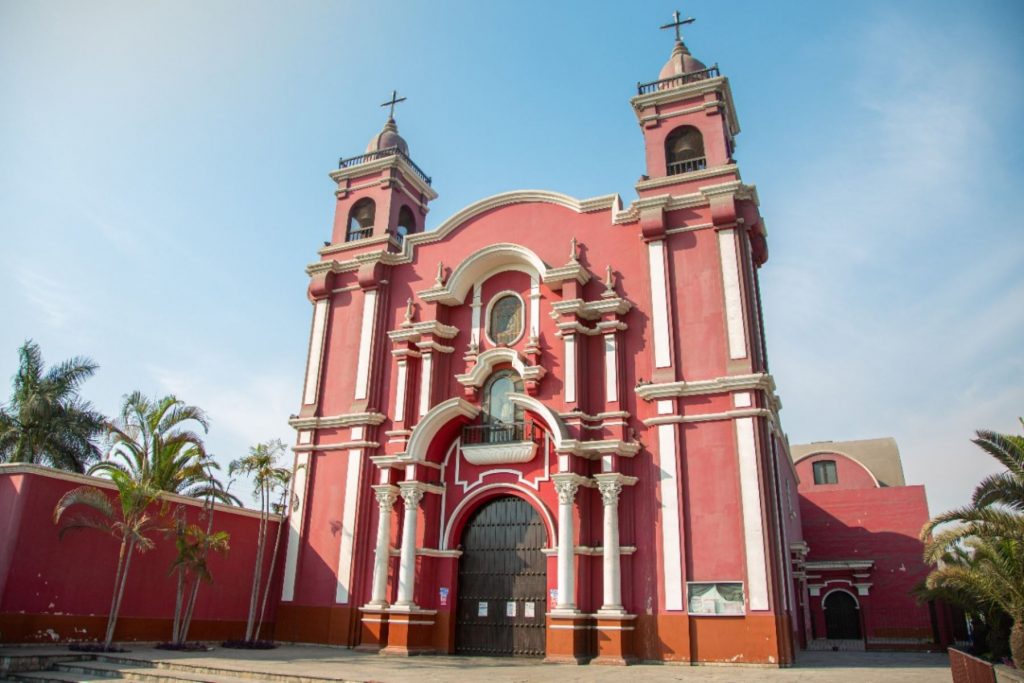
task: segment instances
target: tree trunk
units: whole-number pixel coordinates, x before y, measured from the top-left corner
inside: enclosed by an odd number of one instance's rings
[[[187,638],[190,628],[193,613],[201,580],[196,574],[189,597],[187,598],[185,615],[181,628],[181,642],[187,642]],[[206,501],[205,508],[207,512],[207,521],[206,536],[208,540],[213,528],[215,507],[212,495],[209,495]],[[203,550],[202,560],[205,561],[210,550],[208,544]]]
[[[118,594],[126,553],[127,543],[127,539],[123,539],[119,551],[119,558],[114,580],[111,604],[108,615],[108,621],[105,636],[104,644],[105,648],[109,648],[112,636],[112,628],[111,623],[116,620],[116,614],[115,610],[118,602]]]
[[[250,606],[246,630],[245,641],[252,640],[262,572],[262,564],[265,547],[265,532],[267,499],[265,491],[261,491],[261,514],[258,529],[258,540],[252,587],[250,597]]]
[[[1010,633],[1009,643],[1012,657],[1015,665],[1018,669],[1024,669],[1024,614],[1017,614],[1014,619],[1014,623]]]
[[[265,586],[257,624],[255,638],[259,640],[264,618],[266,606],[273,577],[279,546],[283,524],[283,519],[278,522],[278,526],[275,537],[275,542],[273,546],[271,561]],[[283,506],[284,496],[282,496],[282,504]]]
[[[171,643],[180,643],[180,632],[183,613],[184,581],[184,568],[179,566],[178,571],[174,618],[173,622]]]
[[[127,547],[124,559],[123,567],[121,568],[119,585],[115,588],[115,598],[109,615],[104,647],[109,650],[111,645],[122,600],[135,542],[132,540],[127,542]]]

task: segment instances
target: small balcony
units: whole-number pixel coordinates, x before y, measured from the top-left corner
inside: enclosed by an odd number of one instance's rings
[[[403,158],[412,168],[419,177],[422,180],[428,185],[432,185],[432,179],[423,172],[411,159],[406,153],[396,146],[375,151],[354,157],[339,159],[339,169],[348,168],[379,159],[395,156]]]
[[[373,226],[369,226],[349,231],[346,236],[346,242],[352,242],[370,237],[373,231]]]
[[[720,75],[719,68],[716,63],[715,65],[700,71],[682,74],[659,80],[647,83],[637,83],[638,95],[643,95],[671,89],[692,83],[719,77]]]
[[[677,175],[707,169],[707,161],[706,157],[700,157],[671,162],[667,163],[667,176]]]
[[[510,423],[497,422],[464,426],[462,433],[462,455],[469,463],[481,466],[522,463],[528,462],[534,458],[544,432],[530,420]]]

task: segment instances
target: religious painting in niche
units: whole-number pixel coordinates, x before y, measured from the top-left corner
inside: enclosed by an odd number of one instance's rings
[[[520,336],[522,332],[523,319],[522,302],[517,296],[509,294],[501,297],[494,302],[491,308],[489,323],[489,335],[494,344],[507,345],[514,343]]]
[[[705,583],[687,582],[688,610],[690,614],[719,614],[730,615],[745,614],[744,604],[743,587],[742,582],[727,582]]]

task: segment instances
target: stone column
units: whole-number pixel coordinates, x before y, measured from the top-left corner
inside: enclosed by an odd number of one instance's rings
[[[558,592],[556,610],[563,612],[576,612],[575,600],[574,551],[575,544],[574,525],[574,500],[579,487],[578,475],[570,474],[568,475],[554,475],[555,488],[559,498],[557,573]]]
[[[387,588],[388,565],[390,554],[390,541],[392,508],[397,496],[398,491],[394,486],[386,485],[374,486],[375,495],[379,508],[379,513],[374,570],[370,606],[374,607],[385,608],[388,604],[386,596]]]
[[[618,503],[623,483],[617,478],[599,479],[598,486],[603,502],[603,604],[599,612],[620,614],[624,613],[621,596],[620,546],[619,539]]]
[[[395,607],[408,608],[414,607],[415,560],[416,542],[418,519],[418,505],[424,494],[424,490],[417,485],[401,485],[401,493],[404,502],[405,512],[403,523],[399,574],[398,597]]]

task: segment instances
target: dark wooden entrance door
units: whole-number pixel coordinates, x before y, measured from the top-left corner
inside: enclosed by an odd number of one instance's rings
[[[859,611],[856,601],[848,592],[836,590],[826,597],[823,605],[824,609],[826,626],[826,636],[830,639],[861,639],[861,635]]]
[[[469,521],[462,535],[462,555],[459,563],[457,618],[455,649],[458,654],[520,656],[542,656],[545,652],[546,562],[542,550],[546,545],[546,530],[534,508],[520,498],[509,496],[492,500],[480,508]]]

